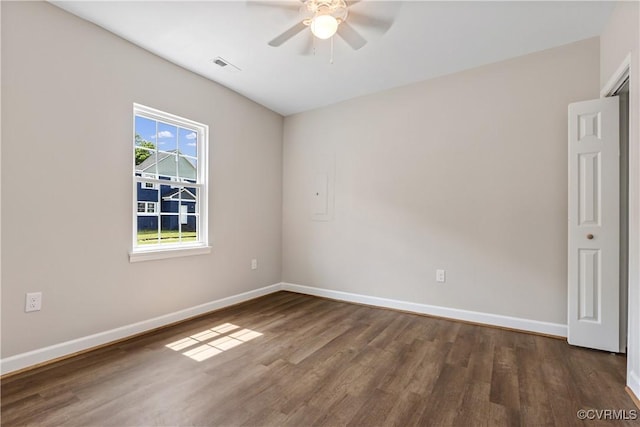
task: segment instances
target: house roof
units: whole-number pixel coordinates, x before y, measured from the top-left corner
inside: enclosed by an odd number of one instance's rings
[[[178,200],[177,196],[180,192],[180,199],[184,201],[196,201],[195,195],[189,190],[185,188],[176,188],[165,194],[162,198],[164,200]]]
[[[146,159],[143,162],[136,166],[136,172],[145,173],[155,173],[154,166],[158,163],[158,175],[173,176],[182,178],[196,180],[196,168],[178,149],[173,150],[154,152]],[[176,157],[176,153],[178,161],[173,161]]]
[[[156,152],[155,151],[141,163],[138,165],[136,165],[136,171],[138,171],[143,172],[152,167],[155,165],[157,156]],[[160,160],[163,160],[171,154],[161,152],[160,155]],[[171,151],[175,151],[177,150],[173,150]]]

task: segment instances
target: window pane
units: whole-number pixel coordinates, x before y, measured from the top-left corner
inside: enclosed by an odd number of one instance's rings
[[[198,138],[197,133],[189,129],[179,128],[178,133],[178,148],[180,154],[192,157],[197,157],[197,146]]]
[[[157,231],[157,217],[145,216],[139,216],[138,219],[138,236],[137,234],[138,242],[137,240],[138,245],[158,244]]]
[[[138,245],[154,244],[158,244],[158,216],[152,215],[137,215],[137,241]]]
[[[192,242],[197,240],[197,218],[195,215],[187,214],[186,217],[186,224],[182,224],[182,242]]]
[[[162,215],[161,220],[161,227],[160,244],[174,244],[179,242],[179,215]]]
[[[181,202],[183,206],[186,206],[186,224],[182,225],[183,236],[183,241],[194,241],[198,240],[199,219],[198,212],[198,190],[194,187],[184,187],[181,197]]]
[[[181,197],[182,204],[187,206],[187,213],[192,214],[197,213],[197,189],[193,187],[185,187],[182,192]]]
[[[183,156],[179,156],[178,163],[178,171],[179,177],[186,180],[195,181],[197,180],[197,160],[194,158]]]
[[[179,198],[182,187],[175,187],[168,185],[161,185],[161,213],[169,213],[178,214],[179,210]]]
[[[173,153],[159,152],[157,166],[160,179],[169,179],[174,178],[178,176],[177,171],[178,156]]]
[[[172,125],[167,124],[162,122],[158,122],[157,131],[157,141],[158,150],[174,152],[177,150],[177,127]]]
[[[137,182],[137,201],[139,205],[141,201],[142,202],[151,202],[158,203],[158,190],[154,188],[145,188],[145,183]]]
[[[136,186],[137,190],[137,201],[143,202],[150,201],[157,202],[158,198],[158,192],[155,185],[151,183],[143,182],[138,182]]]
[[[136,147],[139,147],[155,148],[156,144],[156,130],[157,122],[154,120],[145,117],[137,116],[135,118],[135,143]],[[151,147],[144,143],[145,141],[153,145],[153,147]]]
[[[148,183],[138,182],[136,186],[137,190],[137,245],[157,244],[158,240],[158,218],[157,214],[158,190],[154,188],[147,188]]]
[[[150,174],[155,176],[155,164],[156,154],[155,150],[150,149],[146,148],[139,148],[135,147],[135,165],[136,173],[140,175],[143,174]]]

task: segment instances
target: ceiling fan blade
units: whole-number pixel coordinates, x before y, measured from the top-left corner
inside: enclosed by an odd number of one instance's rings
[[[358,12],[353,12],[349,11],[348,17],[348,21],[358,26],[369,27],[376,30],[384,33],[391,27],[393,23],[393,19],[382,19],[378,18]]]
[[[356,30],[345,21],[340,24],[338,28],[337,34],[355,50],[357,50],[364,46],[367,42]]]
[[[268,43],[270,46],[277,47],[281,45],[308,27],[303,23],[299,22],[269,42]]]
[[[255,7],[254,6],[269,8],[275,8],[283,10],[288,10],[294,12],[299,12],[301,6],[299,2],[295,2],[291,1],[290,2],[282,1],[266,1],[254,0],[250,0],[246,2],[247,6]]]

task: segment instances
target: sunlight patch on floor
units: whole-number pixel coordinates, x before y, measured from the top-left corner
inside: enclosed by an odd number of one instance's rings
[[[181,354],[194,360],[200,362],[263,335],[262,333],[245,328],[237,331],[240,327],[230,323],[225,323],[215,327],[205,330],[165,345],[169,348],[175,351],[180,351],[192,347]],[[201,343],[213,339],[213,340],[201,345],[194,347],[193,346]]]

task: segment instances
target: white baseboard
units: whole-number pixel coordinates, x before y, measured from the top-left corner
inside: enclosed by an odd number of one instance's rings
[[[304,294],[324,297],[337,300],[400,310],[446,318],[471,322],[542,334],[563,337],[567,337],[567,325],[513,317],[444,307],[383,298],[312,287],[282,282],[280,289]]]
[[[242,302],[282,290],[332,299],[429,315],[543,334],[563,337],[567,336],[567,325],[512,317],[423,304],[363,295],[287,283],[283,282],[210,302],[147,320],[42,348],[8,357],[0,360],[0,374],[2,375],[47,362],[133,336],[148,331]],[[634,384],[630,378],[629,386],[637,395],[640,391],[640,383],[636,379]]]
[[[0,360],[0,371],[2,375],[36,365],[126,338],[167,325],[207,313],[216,310],[278,291],[282,288],[279,283],[254,290],[213,301],[196,306],[136,323],[80,338],[8,357]]]
[[[637,372],[630,371],[627,377],[627,385],[629,388],[635,395],[638,400],[640,400],[640,377]]]

